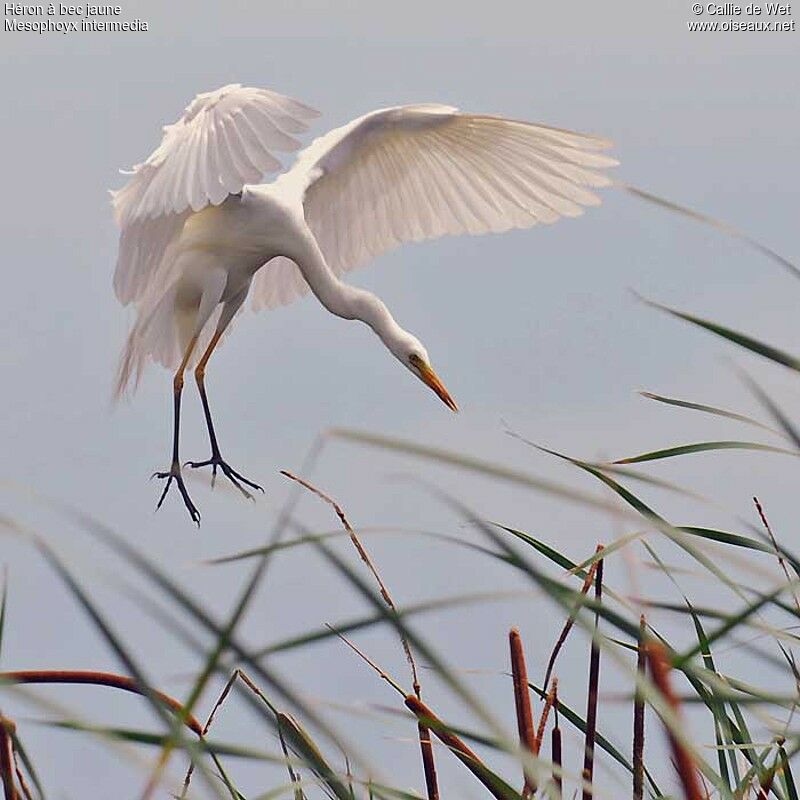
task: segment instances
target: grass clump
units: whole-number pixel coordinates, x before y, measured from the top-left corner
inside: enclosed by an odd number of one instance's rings
[[[87,515],[62,505],[58,512],[78,523],[99,544],[122,559],[162,599],[142,598],[142,605],[200,661],[184,700],[157,689],[140,659],[77,576],[39,535],[26,533],[118,661],[119,672],[47,669],[39,663],[0,673],[0,688],[10,693],[28,684],[85,684],[139,695],[154,715],[151,730],[98,726],[64,714],[48,723],[114,744],[122,742],[157,753],[142,777],[140,796],[248,798],[435,799],[452,796],[441,765],[454,762],[472,782],[472,796],[517,800],[532,798],[649,798],[794,800],[799,796],[792,768],[800,748],[800,731],[793,724],[800,698],[800,672],[795,658],[800,620],[800,556],[780,542],[762,503],[754,497],[753,520],[741,520],[738,530],[673,523],[630,487],[641,485],[695,499],[698,493],[643,471],[686,456],[732,450],[782,456],[800,456],[800,435],[789,414],[750,376],[742,384],[766,412],[764,420],[703,402],[644,392],[648,400],[688,413],[719,417],[748,429],[753,437],[674,444],[607,462],[590,461],[540,447],[604,488],[602,497],[470,456],[361,431],[333,430],[322,445],[344,440],[464,471],[596,511],[612,512],[626,532],[575,559],[515,522],[484,520],[459,499],[437,491],[438,498],[479,536],[478,542],[440,535],[450,546],[469,547],[530,586],[540,614],[543,601],[564,620],[553,642],[525,643],[518,629],[481,631],[483,641],[509,642],[508,708],[494,708],[412,623],[417,613],[491,599],[467,594],[405,607],[397,602],[359,531],[337,500],[304,477],[284,471],[296,489],[263,547],[226,556],[217,563],[241,562],[252,567],[230,615],[221,622],[164,569],[119,534]],[[368,668],[395,691],[392,713],[402,715],[419,748],[419,774],[396,776],[397,786],[377,778],[387,765],[372,765],[351,738],[332,725],[269,661],[277,652],[298,652],[330,637],[340,637]],[[318,628],[256,650],[246,642],[240,628],[275,553],[311,548],[367,605],[367,615],[331,625],[321,610]],[[49,774],[44,754],[31,753],[22,742],[27,724],[0,714],[0,779],[6,800],[42,798],[59,777]],[[748,334],[653,302],[651,306],[783,368],[800,372],[800,358]],[[631,552],[644,569],[661,576],[675,594],[670,598],[630,595],[609,581],[608,564]],[[233,695],[254,712],[251,748],[215,740],[212,728],[217,715]],[[407,664],[406,681],[386,671],[353,636],[377,626],[394,632]],[[282,767],[283,779],[246,795],[236,780],[235,758]],[[342,532],[315,532],[298,522],[296,503],[309,494],[330,507]],[[681,576],[687,568],[705,576],[705,594],[724,593],[724,603],[695,602],[682,588]],[[585,637],[583,683],[566,682],[559,669],[568,643],[572,660]],[[203,725],[197,716],[211,680],[226,680]],[[441,690],[471,723],[457,725],[439,711]],[[334,546],[337,536],[347,536],[361,561],[355,565]],[[190,765],[182,782],[175,786],[169,767],[178,756]],[[747,672],[720,652],[732,645],[747,656]],[[5,581],[0,608],[0,643],[8,636]],[[616,674],[613,693],[603,685],[609,670]],[[645,738],[648,722],[664,734]],[[781,446],[754,439],[778,435]],[[4,518],[4,526],[19,534],[21,526]],[[506,723],[513,712],[515,735]],[[622,707],[630,723],[620,725]]]

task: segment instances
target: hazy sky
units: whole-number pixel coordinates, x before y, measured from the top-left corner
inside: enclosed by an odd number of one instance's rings
[[[170,376],[151,368],[133,402],[110,409],[111,381],[132,312],[119,307],[111,287],[117,236],[105,191],[122,183],[116,170],[143,159],[194,94],[234,81],[283,91],[322,111],[315,135],[379,105],[430,100],[602,134],[614,140],[620,178],[724,218],[797,261],[798,33],[689,33],[690,3],[613,3],[271,2],[183,3],[125,2],[121,18],[147,20],[147,33],[0,33],[3,194],[0,224],[6,280],[0,330],[4,512],[41,532],[66,558],[161,687],[181,695],[198,661],[142,613],[120,589],[132,576],[80,530],[17,490],[26,486],[91,511],[168,569],[223,619],[248,569],[203,567],[200,561],[262,543],[289,489],[278,469],[298,470],[316,434],[332,426],[354,427],[454,449],[597,493],[589,477],[506,436],[505,423],[531,439],[574,455],[617,457],[699,439],[750,438],[754,434],[735,425],[659,406],[635,395],[640,388],[757,413],[726,355],[749,369],[791,409],[799,395],[793,379],[637,302],[629,290],[716,319],[798,352],[797,281],[732,240],[607,190],[601,208],[548,228],[406,246],[350,278],[381,295],[400,323],[419,336],[463,411],[455,417],[393,360],[365,327],[331,317],[311,297],[285,310],[242,317],[209,368],[208,385],[224,453],[234,466],[266,487],[255,508],[234,494],[190,483],[204,521],[198,533],[174,493],[154,515],[158,488],[147,476],[169,463]],[[399,475],[415,474],[455,493],[490,518],[532,532],[578,559],[623,531],[619,522],[527,492],[402,458],[331,441],[310,477],[341,500],[355,524],[419,528],[475,538],[451,512]],[[31,545],[9,536],[2,539],[10,583],[9,617],[3,643],[3,668],[120,666]],[[535,598],[419,617],[417,625],[458,668],[483,671],[465,676],[512,728],[513,710],[505,670],[507,627],[521,626],[537,676],[556,633],[557,617]],[[776,527],[791,541],[796,479],[777,454],[698,455],[652,467],[652,474],[688,483],[718,500],[724,512],[649,491],[644,495],[674,522],[731,526],[736,513],[752,518],[750,496],[761,495]],[[363,612],[362,602],[309,551],[299,550],[276,559],[243,627],[244,639],[255,646]],[[399,603],[472,591],[528,589],[519,578],[479,557],[408,534],[367,540]],[[2,712],[15,716],[54,796],[137,796],[139,773],[84,737],[25,723],[32,709],[5,693]],[[394,703],[395,697],[339,644],[329,643],[272,661],[313,703]],[[395,753],[384,777],[421,790],[417,755],[405,722],[373,723],[319,707],[379,762],[390,745]],[[68,703],[97,723],[152,725],[143,703],[96,689],[39,693]],[[185,394],[184,457],[205,459],[208,444],[192,386]],[[358,638],[369,652],[405,679],[403,658],[392,636],[373,631]],[[221,717],[219,736],[245,742],[257,723],[234,705]],[[475,784],[441,754],[444,773],[460,797],[478,797]],[[330,512],[308,497],[299,511],[317,531],[335,528]],[[428,674],[430,702],[456,719],[469,719]],[[233,763],[246,791],[265,789],[273,774]],[[564,661],[564,699],[582,704],[584,678]],[[632,589],[625,560],[608,568],[619,590]],[[608,701],[609,719],[628,728],[628,711]],[[578,638],[570,655],[579,661],[586,645]]]

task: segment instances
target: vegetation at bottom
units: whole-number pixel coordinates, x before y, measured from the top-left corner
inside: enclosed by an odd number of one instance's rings
[[[347,440],[364,448],[365,458],[376,448],[482,476],[594,512],[610,512],[626,532],[606,538],[578,561],[514,521],[482,519],[460,498],[434,490],[440,502],[481,537],[477,541],[441,534],[435,537],[453,547],[468,546],[531,585],[535,614],[545,607],[561,616],[560,633],[550,644],[536,641],[534,656],[518,630],[481,630],[481,640],[507,641],[508,707],[514,710],[516,730],[507,730],[498,713],[464,677],[465,664],[454,669],[441,647],[416,632],[415,614],[482,601],[470,593],[404,607],[397,603],[351,514],[306,475],[283,472],[295,490],[263,547],[218,558],[213,567],[238,560],[250,567],[229,617],[223,621],[126,536],[81,511],[47,500],[59,514],[82,527],[97,546],[122,559],[150,591],[138,596],[143,608],[197,659],[198,668],[182,698],[170,696],[148,680],[148,668],[77,575],[42,536],[6,516],[0,520],[7,533],[27,537],[118,661],[118,671],[48,670],[46,664],[23,664],[0,673],[0,710],[13,692],[34,703],[38,684],[63,686],[64,703],[46,723],[108,744],[108,758],[120,758],[120,742],[144,752],[141,787],[124,791],[124,796],[216,797],[253,800],[333,798],[434,799],[457,796],[444,778],[442,764],[452,762],[472,785],[470,796],[492,798],[699,798],[798,800],[794,771],[800,740],[795,711],[800,701],[800,674],[796,657],[800,616],[800,556],[770,524],[768,510],[754,497],[751,516],[733,530],[673,522],[641,496],[655,489],[695,500],[698,492],[645,471],[701,452],[712,466],[715,451],[756,451],[771,457],[800,456],[800,428],[762,385],[742,374],[742,394],[755,398],[763,412],[759,418],[694,399],[644,393],[667,412],[720,417],[742,428],[741,438],[679,443],[601,463],[546,449],[579,473],[589,488],[580,490],[476,457],[360,431],[331,430],[323,441]],[[391,773],[391,765],[370,765],[355,742],[324,718],[310,701],[273,667],[272,656],[338,638],[365,680],[384,681],[392,712],[403,717],[419,751],[418,774],[399,776],[395,787],[373,777]],[[313,550],[366,604],[364,616],[328,626],[321,610],[319,627],[256,651],[244,642],[240,627],[276,553],[294,550]],[[6,800],[65,796],[60,776],[50,770],[46,755],[25,746],[27,721],[0,715],[0,779]],[[137,693],[154,714],[149,730],[92,724],[64,712],[74,684],[91,685],[99,692]],[[800,371],[800,356],[713,321],[652,303],[653,308],[773,363],[777,369]],[[659,573],[672,588],[673,598],[650,597],[646,580],[635,594],[607,579],[611,561],[632,556],[648,575]],[[214,725],[233,693],[253,711],[248,748],[215,738]],[[403,674],[390,674],[359,640],[360,633],[379,626],[392,631],[408,665]],[[237,768],[243,760],[280,768],[283,780],[246,794],[237,783]],[[586,643],[581,685],[558,685],[563,647],[580,634]],[[316,532],[303,526],[294,510],[299,496],[329,506],[337,531]],[[474,722],[469,729],[450,723],[437,695],[443,686]],[[717,598],[713,605],[696,602],[682,586],[686,570],[703,576],[704,595]],[[6,575],[0,607],[0,642],[15,634],[5,612],[12,599]],[[209,709],[210,686],[222,676],[228,681]],[[604,680],[610,669],[615,676],[612,692]],[[343,549],[339,538],[348,537],[354,549]],[[381,715],[371,721],[380,735]]]

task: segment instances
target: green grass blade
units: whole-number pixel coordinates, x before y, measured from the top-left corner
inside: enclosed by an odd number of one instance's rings
[[[782,585],[771,592],[757,595],[758,599],[754,602],[749,604],[735,614],[729,615],[721,625],[707,637],[706,644],[708,645],[722,638],[774,600],[778,596],[786,590],[786,586]],[[702,644],[699,643],[673,661],[673,667],[680,668],[696,655],[702,651]]]
[[[605,472],[627,479],[632,480],[674,493],[686,498],[692,499],[707,504],[711,502],[702,495],[676,483],[636,470],[623,466],[605,463],[593,463],[592,465],[598,468],[602,468]]]
[[[205,561],[206,565],[217,566],[258,557],[266,553],[282,551],[288,551],[310,545],[319,540],[326,541],[334,539],[340,539],[349,538],[349,534],[343,529],[335,531],[302,536],[264,547],[252,548]],[[367,533],[398,533],[404,536],[419,536],[482,552],[486,552],[485,548],[452,535],[432,531],[382,528],[359,528],[358,533],[360,537]],[[296,528],[298,523],[293,523]]]
[[[712,705],[711,709],[714,720],[715,736],[717,745],[721,746],[733,743],[729,722],[724,706],[712,691],[710,698]],[[688,598],[684,597],[685,603],[691,615],[700,647],[702,656],[706,669],[718,675],[716,669],[708,640],[701,622]],[[727,769],[726,756],[730,759],[731,770],[738,786],[741,779],[739,773],[735,752],[719,749],[718,754],[718,760],[720,768],[720,774],[724,779],[728,797],[732,796],[733,785]]]
[[[798,794],[792,771],[791,770],[790,762],[783,744],[779,748],[779,753],[782,766],[781,772],[786,792],[789,800],[798,800]]]
[[[792,262],[769,247],[728,223],[701,212],[679,204],[628,184],[618,183],[615,185],[634,196],[640,199],[674,213],[711,227],[742,241],[785,269],[796,278],[800,278],[800,270]]]
[[[72,511],[72,515],[88,533],[115,552],[168,596],[203,628],[217,638],[221,636],[224,628],[210,616],[208,612],[151,560],[134,547],[125,539],[106,526],[81,512]],[[235,637],[231,636],[228,647],[255,679],[270,687],[284,701],[299,711],[341,749],[353,756],[355,748],[345,745],[342,736],[320,717],[303,697],[291,688],[288,682],[262,663],[256,656]],[[240,696],[275,730],[274,715],[246,692]],[[218,666],[217,672],[226,680],[229,676],[229,669]],[[363,765],[363,760],[359,757],[358,762]]]
[[[92,725],[73,720],[37,720],[35,724],[71,731],[89,733],[130,743],[153,747],[162,747],[168,740],[168,735],[144,730],[120,727]],[[224,742],[218,742],[212,739],[206,739],[198,743],[198,748],[210,754],[225,756],[246,760],[254,760],[281,765],[286,762],[283,757],[253,748]]]
[[[749,416],[714,406],[673,398],[645,391],[639,393],[644,397],[660,403],[682,408],[693,410],[712,415],[744,423],[758,428],[765,431],[781,435],[781,432]]]
[[[727,440],[721,441],[711,441],[675,446],[620,459],[613,462],[615,465],[632,464],[669,458],[684,455],[710,451],[729,450],[742,450],[766,452],[795,456],[800,456],[800,452],[792,450],[754,442]]]
[[[399,439],[350,429],[335,428],[328,431],[329,436],[377,448],[411,455],[445,464],[553,495],[589,507],[607,511],[615,511],[614,507],[586,493],[577,491],[548,480],[535,477],[523,472],[450,451]]]
[[[331,623],[331,627],[321,627],[265,646],[255,651],[255,655],[260,658],[270,655],[293,650],[309,644],[321,642],[335,637],[340,634],[347,634],[370,628],[385,622],[383,615],[375,613],[335,623]],[[398,609],[397,613],[400,618],[407,618],[433,611],[439,611],[495,601],[501,602],[510,598],[519,596],[519,592],[482,592],[470,594],[465,594],[428,601],[416,604],[410,604]]]
[[[687,542],[683,531],[673,526],[625,487],[603,472],[603,470],[588,463],[545,448],[539,448],[544,451],[569,462],[592,475],[602,482],[645,518],[651,521],[656,528],[679,547],[686,552],[721,582],[741,597],[744,597],[743,593],[729,577],[711,560],[695,547]]]
[[[545,543],[520,530],[495,523],[496,527],[509,533],[521,540],[532,547],[537,551],[567,571],[575,570],[578,577],[585,578],[587,574],[586,568],[579,568],[574,562]]]
[[[548,576],[521,557],[511,548],[507,546],[508,562],[529,577],[533,583],[543,590],[549,597],[555,601],[569,614],[576,605],[580,605],[581,611],[591,614],[597,613],[606,621],[633,639],[638,630],[637,626],[606,605],[596,602],[590,597],[585,597],[578,591],[569,588]],[[481,521],[475,518],[470,518],[472,522],[482,526],[482,530],[502,547],[502,542],[492,528],[488,525],[482,525]],[[576,618],[577,622],[583,617],[580,613]]]
[[[736,726],[729,721],[734,741],[747,760],[759,775],[765,773],[765,763],[762,755],[757,752],[743,714],[738,702],[728,700],[729,704],[736,720]],[[738,789],[743,789],[747,784],[744,775]],[[775,795],[781,799],[781,793],[776,788]]]
[[[607,557],[623,546],[628,536],[624,536],[604,547],[603,551],[596,552],[579,564],[576,563],[544,542],[520,530],[496,523],[492,523],[495,527],[512,535],[534,548],[539,553],[571,574],[582,580],[585,579],[592,564],[600,558]],[[604,582],[604,593],[609,597],[624,605],[626,601],[621,595]],[[496,555],[496,557],[517,568],[514,558],[505,553]],[[584,598],[581,605],[586,603],[588,599]],[[635,534],[631,538],[636,538],[641,534]]]
[[[299,722],[289,715],[279,712],[277,718],[279,729],[285,738],[288,745],[317,776],[333,796],[339,800],[352,800],[348,788],[340,779],[337,772],[327,762],[315,743],[300,724]]]
[[[58,556],[42,539],[37,537],[34,542],[40,552],[64,583],[127,672],[136,681],[148,703],[157,716],[168,728],[172,728],[174,716],[167,713],[163,705],[159,701],[141,668],[85,591]],[[197,757],[200,751],[197,742],[187,739],[182,728],[173,735],[176,743],[193,758]],[[197,766],[206,783],[210,786],[217,796],[221,798],[218,788],[201,759],[196,759]]]
[[[668,525],[664,519],[626,488],[606,474],[601,467],[563,454],[552,449],[536,446],[542,451],[573,464],[603,482],[640,514],[649,520]]]
[[[302,779],[298,781],[293,781],[271,789],[264,793],[258,795],[252,800],[279,800],[279,798],[285,798],[289,793],[293,792],[297,797],[297,791],[303,792],[302,800],[307,800],[304,790],[305,788],[316,787],[318,781],[314,780]],[[422,800],[422,798],[413,797],[413,800]]]
[[[520,569],[544,590],[546,595],[568,612],[581,593],[569,589],[544,575],[532,565],[517,555],[512,548],[504,543],[494,528],[474,515],[462,504],[443,493],[438,491],[439,496],[462,515],[465,519],[478,527],[492,541],[507,552],[510,563]],[[637,640],[639,635],[639,626],[629,622],[614,612],[604,603],[598,603],[592,599],[586,599],[582,601],[586,610],[590,612],[595,612],[616,627],[622,630],[633,640]],[[720,779],[695,750],[695,755],[698,764],[704,773],[716,786]],[[576,620],[587,633],[591,627],[588,622],[579,615]],[[672,720],[659,698],[654,699],[659,705],[661,715],[667,712],[667,717]],[[648,696],[653,703],[653,694],[648,685]],[[601,646],[606,647],[605,643],[601,640]]]
[[[644,299],[644,302],[673,316],[705,329],[714,334],[728,340],[741,347],[774,362],[800,372],[800,360],[784,351],[760,341],[748,335],[699,317],[679,311],[658,303]]]
[[[695,526],[678,526],[677,529],[692,536],[724,544],[767,553],[774,553],[774,548],[763,542],[738,534],[726,531]]]
[[[337,554],[325,542],[318,541],[315,546],[325,558],[357,591],[376,611],[384,616],[385,621],[399,633],[405,637],[413,647],[430,665],[450,688],[500,740],[506,740],[502,728],[482,702],[469,690],[454,670],[450,669],[430,645],[413,631],[394,610],[385,605],[382,598]],[[508,750],[513,753],[514,748],[509,741]]]
[[[751,378],[745,374],[743,376],[746,384],[777,423],[785,436],[789,438],[800,449],[800,432],[792,423],[788,417],[771,397]]]

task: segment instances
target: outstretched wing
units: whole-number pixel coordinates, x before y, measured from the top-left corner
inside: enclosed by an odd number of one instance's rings
[[[116,218],[121,228],[120,247],[114,283],[118,297],[124,303],[140,299],[158,274],[165,251],[178,235],[188,214],[211,204],[218,205],[230,194],[238,193],[245,184],[259,181],[264,174],[279,169],[281,165],[272,152],[297,150],[302,144],[291,135],[306,130],[309,122],[319,113],[296,101],[271,91],[231,84],[214,91],[198,95],[187,107],[179,121],[164,127],[162,142],[145,161],[133,167],[129,180],[121,189],[112,193],[112,202]]]
[[[339,275],[404,242],[418,241],[450,234],[477,234],[523,228],[581,214],[584,206],[598,205],[601,200],[590,190],[611,183],[600,171],[618,163],[600,152],[611,145],[607,139],[493,116],[465,114],[452,107],[439,105],[400,106],[372,112],[319,138],[300,154],[294,167],[278,179],[279,184],[302,197],[306,219],[332,269]],[[279,270],[266,269],[257,274],[253,304],[258,307],[289,301],[305,291],[304,283],[281,263]],[[281,288],[275,285],[279,278],[289,283]]]

